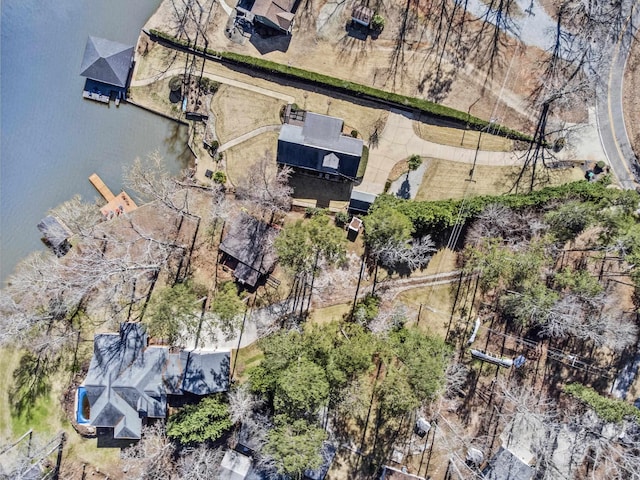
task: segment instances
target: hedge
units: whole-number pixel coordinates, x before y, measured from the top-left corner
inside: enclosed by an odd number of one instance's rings
[[[192,46],[188,41],[182,40],[160,31],[151,28],[149,34],[173,44],[198,52],[218,58],[228,60],[238,64],[249,66],[272,73],[278,73],[292,78],[306,80],[320,85],[332,87],[350,94],[372,98],[415,109],[430,115],[444,119],[453,120],[477,130],[483,129],[489,126],[491,122],[469,115],[468,113],[426,100],[390,92],[353,82],[291,66],[285,65],[272,61],[231,52],[210,50],[198,45]],[[533,142],[533,138],[520,132],[497,124],[493,124],[491,133],[513,139]]]
[[[599,394],[593,389],[578,383],[572,383],[564,386],[563,391],[569,394],[586,404],[595,411],[596,414],[603,420],[610,422],[620,423],[626,417],[633,417],[640,422],[640,409],[622,400],[608,398]]]
[[[486,208],[489,204],[498,203],[514,209],[531,208],[541,207],[553,200],[560,200],[564,201],[574,199],[586,202],[598,202],[602,200],[614,201],[621,191],[607,188],[607,182],[589,182],[582,180],[553,187],[548,187],[526,194],[487,195],[474,197],[463,200],[413,201],[401,199],[393,195],[385,194],[379,195],[371,208],[374,209],[384,205],[390,205],[408,217],[414,225],[414,235],[419,236],[427,234],[436,235],[445,231],[459,222],[463,223],[474,218]]]

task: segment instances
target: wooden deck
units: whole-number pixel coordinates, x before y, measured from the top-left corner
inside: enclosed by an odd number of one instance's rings
[[[89,178],[89,180],[94,186],[105,200],[108,202],[112,201],[115,197],[115,196],[106,185],[99,176],[94,172]]]
[[[138,208],[134,201],[125,191],[121,191],[117,196],[113,194],[109,188],[104,183],[97,174],[93,173],[89,178],[89,180],[103,197],[107,202],[107,204],[101,208],[101,213],[108,218],[112,218],[123,213],[128,213]]]

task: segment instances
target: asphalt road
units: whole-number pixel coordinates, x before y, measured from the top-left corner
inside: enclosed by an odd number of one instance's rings
[[[634,153],[625,127],[623,111],[623,86],[624,72],[631,45],[640,19],[640,5],[636,2],[632,13],[626,24],[624,32],[620,35],[616,44],[611,47],[611,61],[606,65],[604,79],[606,84],[597,89],[596,113],[599,133],[603,148],[613,171],[620,181],[623,187],[627,189],[634,189],[640,185],[640,165]]]

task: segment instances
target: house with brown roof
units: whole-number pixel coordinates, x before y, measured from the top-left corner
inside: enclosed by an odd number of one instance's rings
[[[253,21],[255,26],[256,22],[269,28],[284,34],[291,34],[294,22],[294,15],[293,11],[297,0],[255,0],[252,6],[246,9],[238,9],[247,15],[248,19]]]

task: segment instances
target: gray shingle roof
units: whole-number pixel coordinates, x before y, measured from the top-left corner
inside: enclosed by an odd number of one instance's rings
[[[81,67],[81,75],[88,78],[104,83],[121,87],[125,87],[127,82],[130,68],[132,64],[134,47],[101,38],[89,36],[87,42]]]
[[[281,129],[279,136],[277,162],[284,164],[309,169],[325,173],[338,174],[355,180],[363,149],[363,141],[354,137],[342,135],[343,121],[339,118],[308,112],[306,112],[303,126],[284,124]]]
[[[269,274],[274,267],[276,259],[271,244],[278,231],[273,227],[245,213],[242,213],[230,222],[231,226],[219,248],[224,253],[235,259],[239,262],[234,271],[234,277],[239,281],[252,287],[256,285],[260,277]]]
[[[483,478],[487,480],[531,480],[535,472],[534,468],[526,464],[509,450],[501,447],[494,457],[490,460],[488,465],[482,472]]]
[[[201,395],[228,390],[230,352],[201,353],[197,352],[184,352],[172,355],[166,347],[147,346],[147,336],[142,325],[135,323],[123,323],[119,334],[97,334],[94,340],[94,353],[84,384],[90,406],[90,422],[91,426],[114,428],[114,439],[140,439],[143,418],[165,418],[167,410],[167,394],[181,395],[185,392]]]

